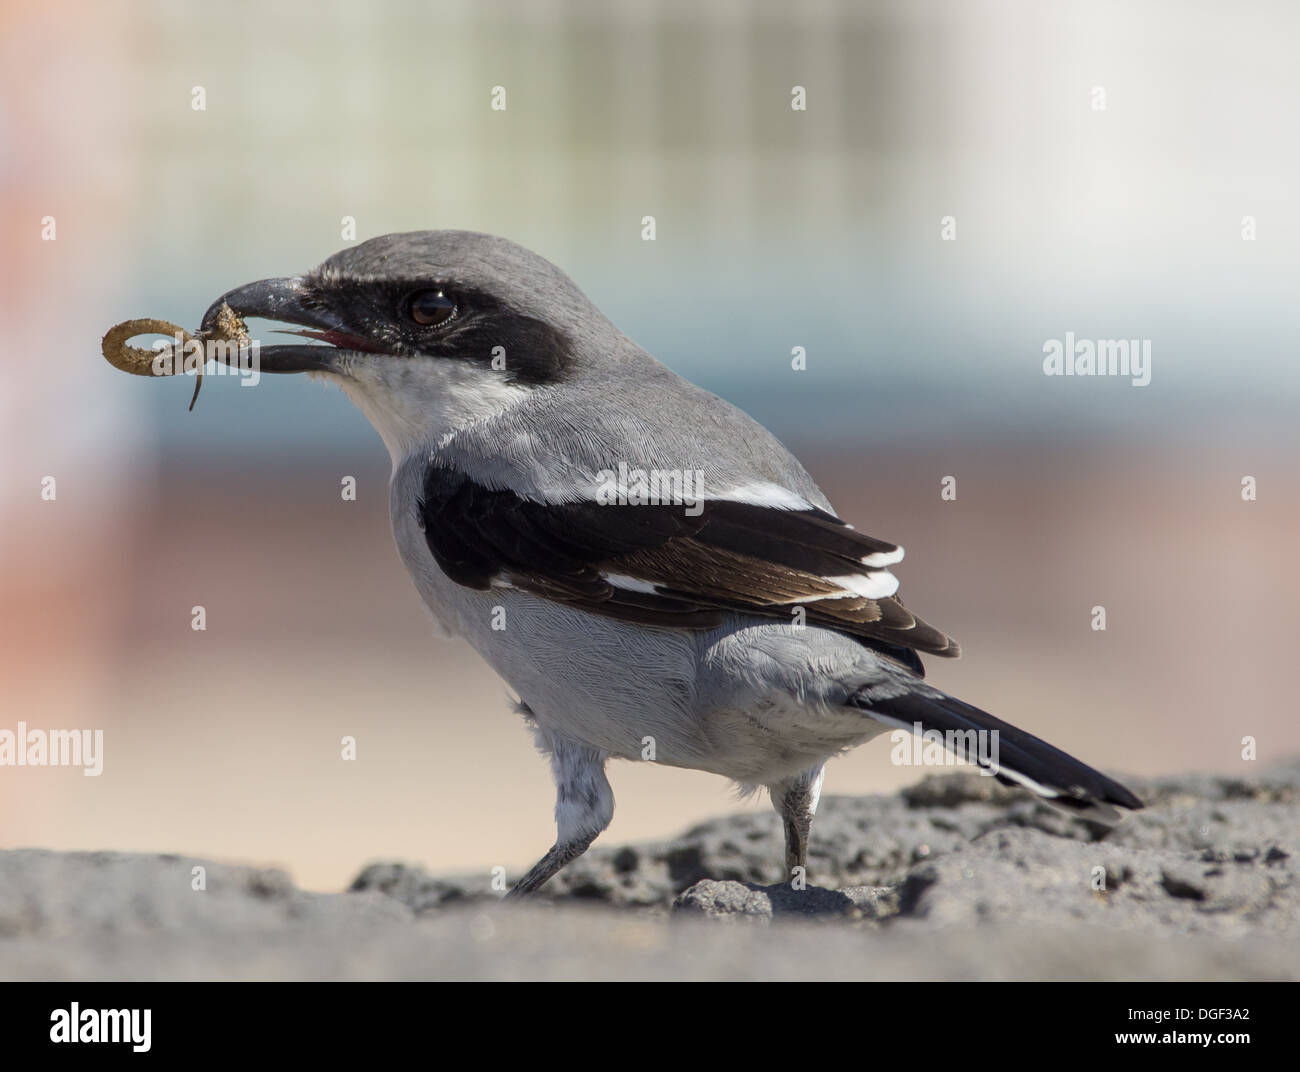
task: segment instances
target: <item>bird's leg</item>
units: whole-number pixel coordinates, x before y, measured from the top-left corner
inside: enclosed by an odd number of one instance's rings
[[[507,892],[507,899],[520,898],[532,893],[540,887],[566,865],[584,853],[594,839],[595,834],[588,838],[563,844],[557,842],[529,871],[525,876]]]
[[[612,819],[614,807],[613,795],[604,771],[606,753],[559,737],[537,727],[535,733],[539,747],[549,753],[557,794],[555,813],[557,828],[557,842],[507,894],[507,898],[518,898],[534,892],[566,865],[581,856]]]
[[[786,880],[802,877],[806,879],[808,844],[812,819],[819,800],[825,766],[819,766],[794,777],[768,786],[773,808],[781,815],[784,827]]]

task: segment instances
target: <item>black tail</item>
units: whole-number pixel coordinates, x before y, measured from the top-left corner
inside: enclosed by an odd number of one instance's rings
[[[880,720],[910,731],[939,731],[955,755],[992,771],[1003,784],[1024,786],[1054,804],[1101,822],[1117,822],[1121,814],[1115,808],[1142,809],[1142,801],[1125,787],[1042,740],[979,709],[929,687],[922,685],[900,696],[877,698],[870,687],[859,691],[850,701]],[[972,731],[984,731],[987,743],[982,749]]]

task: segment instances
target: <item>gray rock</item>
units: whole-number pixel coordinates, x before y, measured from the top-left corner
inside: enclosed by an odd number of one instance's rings
[[[992,831],[945,857],[911,869],[900,890],[900,915],[952,927],[987,923],[1042,922],[1066,919],[1136,930],[1158,928],[1172,934],[1278,931],[1300,937],[1300,888],[1290,858],[1263,865],[1254,861],[1222,862],[1204,859],[1200,853],[1132,849],[1102,843],[1088,844],[1054,838],[1032,829]]]
[[[313,894],[298,890],[283,872],[179,857],[115,853],[0,852],[0,977],[15,979],[461,979],[764,979],[1300,979],[1300,760],[1244,779],[1202,775],[1129,782],[1150,805],[1112,830],[1088,824],[974,774],[935,776],[895,796],[826,799],[814,827],[806,890],[782,882],[780,832],[775,814],[746,814],[706,822],[667,842],[595,849],[558,877],[533,904],[502,904],[485,874],[437,877],[397,862],[365,867],[346,894]]]
[[[677,911],[701,913],[712,918],[740,917],[770,921],[775,917],[799,917],[809,919],[843,918],[858,919],[863,915],[857,900],[845,891],[834,891],[813,887],[794,889],[788,884],[778,884],[765,887],[733,881],[706,880],[694,884],[675,899],[674,907]],[[866,902],[870,897],[859,888],[858,895]]]
[[[399,902],[376,893],[318,894],[298,890],[283,871],[236,866],[171,855],[155,856],[113,852],[56,853],[44,850],[18,850],[0,853],[0,940],[22,935],[55,938],[92,934],[134,936],[159,932],[205,931],[215,928],[255,931],[314,924],[410,920],[411,912]]]

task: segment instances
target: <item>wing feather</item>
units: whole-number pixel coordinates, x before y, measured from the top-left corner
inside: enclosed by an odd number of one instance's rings
[[[722,499],[704,501],[700,510],[690,512],[682,505],[604,505],[594,502],[544,503],[483,486],[452,470],[430,465],[419,510],[428,546],[442,569],[459,584],[484,589],[501,582],[621,620],[684,628],[714,628],[728,610],[788,621],[800,606],[808,623],[837,629],[874,645],[920,669],[914,651],[955,657],[959,650],[955,642],[908,611],[896,596],[897,582],[887,567],[902,558],[901,547],[864,535],[825,511],[787,509]]]

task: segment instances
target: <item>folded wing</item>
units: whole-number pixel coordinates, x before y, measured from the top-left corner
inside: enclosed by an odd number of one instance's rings
[[[729,610],[790,622],[801,607],[804,621],[891,646],[945,656],[959,654],[956,642],[910,613],[897,598],[898,581],[888,568],[903,558],[901,547],[859,533],[833,515],[817,508],[791,509],[723,498],[703,500],[689,509],[681,504],[647,505],[602,504],[592,500],[555,503],[533,501],[509,491],[489,489],[452,470],[432,465],[427,471],[419,510],[428,546],[442,570],[459,584],[481,589],[505,584],[610,617],[669,627],[706,628],[718,625]]]

